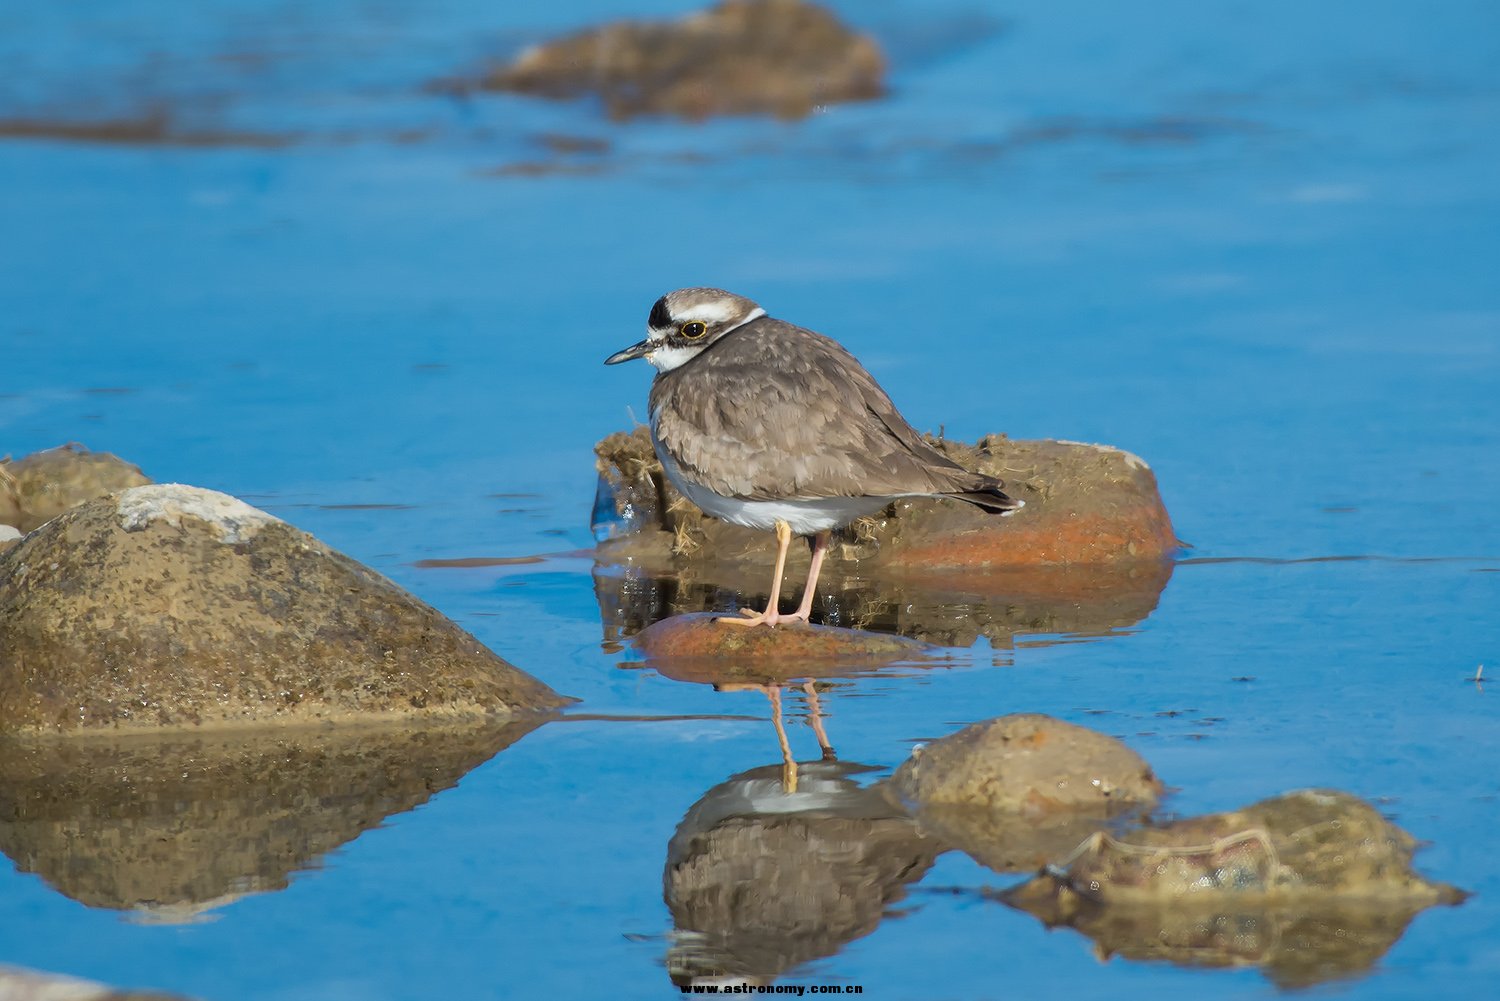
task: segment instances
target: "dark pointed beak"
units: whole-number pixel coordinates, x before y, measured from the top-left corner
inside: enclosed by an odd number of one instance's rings
[[[604,364],[611,365],[641,358],[651,351],[656,345],[651,339],[647,338],[606,358]]]

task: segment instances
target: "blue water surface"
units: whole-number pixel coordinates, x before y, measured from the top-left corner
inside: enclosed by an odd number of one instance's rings
[[[0,875],[0,961],[209,998],[676,997],[664,964],[673,931],[661,887],[667,841],[691,804],[727,777],[779,759],[763,696],[668,680],[604,646],[589,557],[468,570],[416,566],[420,560],[572,553],[592,546],[593,442],[643,416],[648,371],[599,364],[640,335],[651,301],[675,286],[723,285],[848,345],[920,429],[1109,442],[1150,462],[1187,553],[1150,617],[1103,639],[957,651],[952,666],[839,681],[821,700],[841,759],[890,769],[918,742],[1007,711],[1043,711],[1124,738],[1176,789],[1168,805],[1181,815],[1231,808],[1293,788],[1331,786],[1366,798],[1422,841],[1421,870],[1476,893],[1465,905],[1423,913],[1369,973],[1322,990],[1350,998],[1469,996],[1500,978],[1496,693],[1467,680],[1485,663],[1500,683],[1500,8],[1488,0],[1331,2],[838,3],[845,19],[878,35],[892,59],[887,99],[825,109],[804,121],[608,122],[592,103],[453,96],[426,86],[561,31],[617,17],[682,13],[684,0],[592,0],[542,9],[459,1],[24,4],[0,1],[0,119],[91,121],[165,112],[179,130],[226,137],[202,147],[0,137],[0,451],[19,455],[74,439],[131,459],[156,480],[190,482],[244,496],[385,573],[597,717],[548,723],[424,804],[318,859],[284,891],[244,897],[197,924],[145,924],[73,901],[23,870]],[[859,984],[870,998],[1271,996],[1279,990],[1254,968],[1209,970],[1095,957],[1087,940],[991,902],[976,891],[1012,881],[947,853],[873,933],[777,982]],[[802,696],[791,694],[793,747],[817,757]],[[555,152],[547,134],[603,140],[603,152]]]

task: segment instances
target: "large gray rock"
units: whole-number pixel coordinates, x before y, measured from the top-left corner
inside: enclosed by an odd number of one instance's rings
[[[137,487],[69,510],[0,556],[0,732],[233,724],[263,721],[335,721],[417,716],[452,718],[550,709],[569,701],[498,657],[435,610],[309,535],[228,495],[177,484]]]

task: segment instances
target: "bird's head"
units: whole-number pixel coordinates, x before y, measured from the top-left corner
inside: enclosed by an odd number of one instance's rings
[[[661,372],[667,372],[683,364],[720,338],[741,326],[765,315],[765,310],[749,299],[717,288],[686,288],[671,292],[657,300],[649,314],[645,339],[608,357],[604,364],[615,364],[643,357]]]

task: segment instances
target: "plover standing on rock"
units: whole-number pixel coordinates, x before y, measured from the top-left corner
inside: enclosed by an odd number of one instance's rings
[[[1024,503],[1003,493],[1003,481],[964,469],[928,444],[904,419],[874,379],[846,349],[828,337],[772,317],[752,300],[717,288],[685,288],[660,297],[649,312],[647,338],[606,358],[608,365],[645,357],[657,370],[649,395],[650,436],[668,478],[683,495],[711,516],[739,525],[776,532],[779,546],[767,609],[718,621],[743,625],[807,622],[831,530],[873,513],[900,497],[950,496],[998,514],[1014,513]],[[787,551],[793,534],[813,537],[812,563],[799,607],[788,616],[777,608]]]

